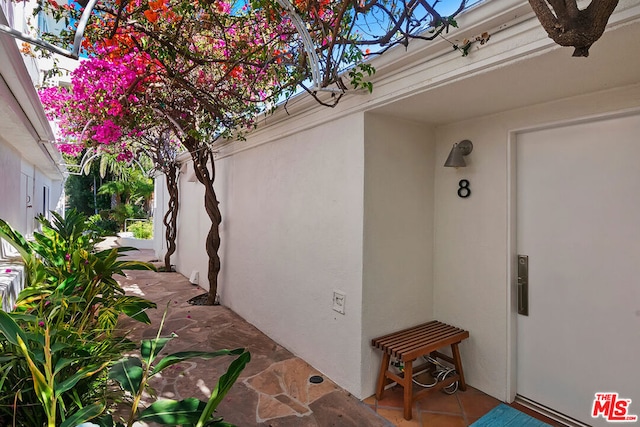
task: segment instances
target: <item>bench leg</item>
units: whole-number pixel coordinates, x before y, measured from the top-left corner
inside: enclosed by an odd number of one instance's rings
[[[404,385],[403,383],[404,391],[404,417],[407,421],[412,419],[413,391],[413,386],[412,382],[413,374],[413,361],[408,361],[404,363]]]
[[[376,390],[376,399],[379,400],[383,399],[384,390],[386,383],[386,373],[389,367],[390,359],[390,355],[383,351],[383,356],[379,373]]]
[[[463,391],[467,390],[466,383],[464,377],[463,369],[459,350],[458,343],[453,343],[455,344],[451,344],[452,353],[456,370],[458,373],[460,378],[459,383],[459,389]]]

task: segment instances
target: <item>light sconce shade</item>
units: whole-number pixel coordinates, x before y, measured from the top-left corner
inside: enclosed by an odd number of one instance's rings
[[[467,140],[463,140],[458,143],[454,143],[454,144],[444,165],[446,167],[466,167],[466,163],[464,157],[471,153],[473,149],[473,145],[471,141]]]

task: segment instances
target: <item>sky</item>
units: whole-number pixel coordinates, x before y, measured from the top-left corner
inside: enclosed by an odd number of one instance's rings
[[[361,15],[358,21],[357,28],[358,32],[362,34],[364,39],[372,39],[385,33],[385,28],[388,22],[381,14],[370,13],[365,15]],[[455,12],[459,7],[463,0],[439,0],[435,5],[435,9],[442,16],[447,16]],[[485,0],[468,0],[465,7],[468,8]],[[420,13],[425,10],[417,8],[416,13],[417,17],[421,18]],[[376,52],[379,48],[375,46],[370,46],[370,52]],[[429,23],[427,21],[421,31],[426,30]],[[432,6],[435,0],[430,0],[429,2]]]

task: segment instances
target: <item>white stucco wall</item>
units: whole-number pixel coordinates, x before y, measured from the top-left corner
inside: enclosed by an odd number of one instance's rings
[[[33,231],[33,227],[38,225],[34,218],[41,213],[47,215],[51,210],[63,213],[61,200],[64,194],[64,185],[62,180],[53,180],[33,165],[26,162],[18,152],[0,139],[0,199],[0,218],[4,219],[13,227],[23,234]],[[27,208],[26,187],[26,176],[31,184],[29,194],[33,194],[31,202],[31,208]],[[48,188],[48,204],[44,206],[44,187]],[[30,225],[26,222],[28,213],[32,217]]]
[[[189,278],[193,271],[197,271],[201,277],[199,285],[208,291],[207,272],[207,258],[205,246],[205,239],[211,223],[204,209],[204,187],[199,182],[186,179],[189,174],[188,170],[192,170],[192,163],[188,160],[184,167],[185,173],[180,175],[179,184],[179,217],[177,230],[176,251],[171,262],[176,265],[177,271]],[[160,217],[155,217],[154,222],[162,221]],[[164,205],[166,209],[166,200]]]
[[[0,179],[0,217],[15,227],[21,219],[21,212],[16,208],[20,203],[20,195],[21,159],[19,154],[0,139],[0,171],[2,171],[2,179]]]
[[[162,174],[157,174],[154,177],[154,188],[153,211],[154,218],[153,227],[154,238],[153,241],[153,247],[156,257],[163,262],[167,247],[165,236],[165,228],[163,223],[164,215],[166,211],[169,198],[168,192],[166,186],[165,176]],[[175,263],[172,259],[172,264],[176,264]]]
[[[19,51],[15,38],[4,36],[0,37],[0,182],[0,216],[23,234],[30,234],[34,229],[34,217],[50,210],[62,207],[64,169],[55,163],[62,162],[61,156],[48,141],[52,141],[54,137],[39,100],[32,78],[37,78],[37,72],[31,59],[26,59]],[[27,6],[12,4],[4,2],[2,10],[9,11],[9,18],[19,30],[22,25],[22,19]],[[45,206],[44,188],[48,188],[48,200]],[[0,22],[6,22],[4,13],[0,10]]]
[[[223,217],[221,256],[223,264],[219,290],[222,302],[281,344],[357,395],[361,389],[360,366],[361,357],[362,297],[363,114],[356,114],[335,120],[330,128],[315,127],[218,160],[218,187]],[[346,294],[345,314],[340,314],[332,309],[333,290]]]
[[[221,301],[280,343],[296,353],[360,398],[372,394],[379,354],[368,347],[371,338],[385,332],[433,318],[468,329],[472,336],[461,345],[467,383],[501,400],[510,402],[515,394],[515,351],[511,261],[513,257],[511,186],[512,162],[511,135],[518,130],[640,108],[640,85],[636,85],[573,97],[435,127],[368,113],[351,115],[334,121],[331,126],[313,127],[217,160],[217,187],[223,215],[220,286]],[[206,275],[204,236],[209,223],[202,208],[203,194],[199,183],[181,181],[181,210],[177,265],[186,277],[195,269]],[[470,138],[475,150],[466,158],[468,167],[456,170],[442,166],[454,142]],[[336,289],[347,294],[345,316],[331,310],[331,294]],[[472,196],[464,200],[457,196],[458,180],[469,179]],[[402,300],[402,292],[412,297]],[[394,221],[401,211],[403,219]],[[417,259],[425,260],[418,268]]]
[[[436,43],[422,51],[392,51],[379,59],[374,94],[346,96],[336,109],[322,109],[300,98],[289,103],[290,116],[267,117],[266,123],[246,140],[220,146],[216,186],[223,216],[219,292],[225,304],[358,397],[372,395],[379,354],[368,345],[373,336],[434,318],[469,330],[472,336],[461,345],[467,383],[501,400],[511,401],[516,392],[512,262],[514,258],[513,207],[511,135],[517,130],[640,108],[639,64],[631,56],[623,68],[615,52],[619,45],[626,51],[637,37],[638,23],[622,24],[595,45],[590,59],[575,59],[548,39],[525,1],[485,2],[464,28],[468,36],[488,30],[492,41],[463,58]],[[177,267],[186,276],[197,269],[204,287],[207,262],[203,244],[209,225],[203,207],[202,186],[182,180]],[[475,143],[466,168],[457,170],[442,167],[453,144],[467,138]],[[331,293],[336,290],[346,293],[346,312],[344,316],[331,310]],[[473,195],[465,200],[457,197],[458,181],[468,178]],[[632,19],[631,1],[611,21]]]
[[[16,226],[22,233],[32,234],[32,232],[40,229],[40,224],[35,218],[42,214],[50,219],[50,211],[55,211],[59,213],[64,213],[63,199],[64,193],[64,181],[60,179],[52,179],[36,166],[22,158],[21,163],[21,172],[20,183],[21,193],[19,199],[19,203],[13,207],[20,211],[20,220]],[[46,187],[48,196],[46,201],[44,195]]]
[[[466,378],[469,384],[501,400],[511,401],[515,394],[515,374],[512,370],[515,362],[515,343],[514,339],[515,315],[510,308],[514,306],[513,295],[510,288],[514,282],[510,264],[515,257],[514,234],[510,229],[515,207],[511,202],[512,169],[513,165],[510,135],[517,130],[576,120],[588,120],[588,117],[640,108],[640,85],[580,96],[442,126],[436,130],[436,164],[444,163],[453,143],[468,138],[475,144],[473,151],[467,158],[468,167],[458,169],[435,167],[435,193],[434,314],[441,321],[453,323],[470,331],[470,338],[461,344],[461,349]],[[458,181],[464,178],[470,181],[471,197],[463,200],[457,196]]]
[[[371,339],[433,319],[433,234],[434,166],[435,142],[432,131],[427,125],[368,113],[365,117],[365,151],[363,297],[362,363],[363,395],[358,397],[365,398],[373,394],[381,357],[380,351],[371,347]]]

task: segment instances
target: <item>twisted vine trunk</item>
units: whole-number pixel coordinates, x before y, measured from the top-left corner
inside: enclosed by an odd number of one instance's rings
[[[215,171],[215,166],[213,157],[213,153],[206,149],[199,149],[193,150],[189,149],[193,161],[195,174],[198,181],[204,185],[205,189],[205,209],[211,221],[211,226],[206,239],[206,250],[208,257],[208,275],[209,289],[207,301],[207,305],[214,305],[216,301],[218,282],[218,274],[220,270],[220,259],[218,253],[221,241],[219,233],[219,229],[222,219],[216,194],[214,189]],[[210,163],[210,171],[208,166]]]
[[[165,228],[165,237],[167,245],[167,251],[164,256],[165,272],[171,272],[171,255],[175,252],[176,248],[177,224],[177,218],[179,206],[179,192],[177,180],[177,168],[174,163],[173,167],[168,168],[164,171],[166,182],[167,190],[169,194],[168,209],[164,216],[163,221]]]

